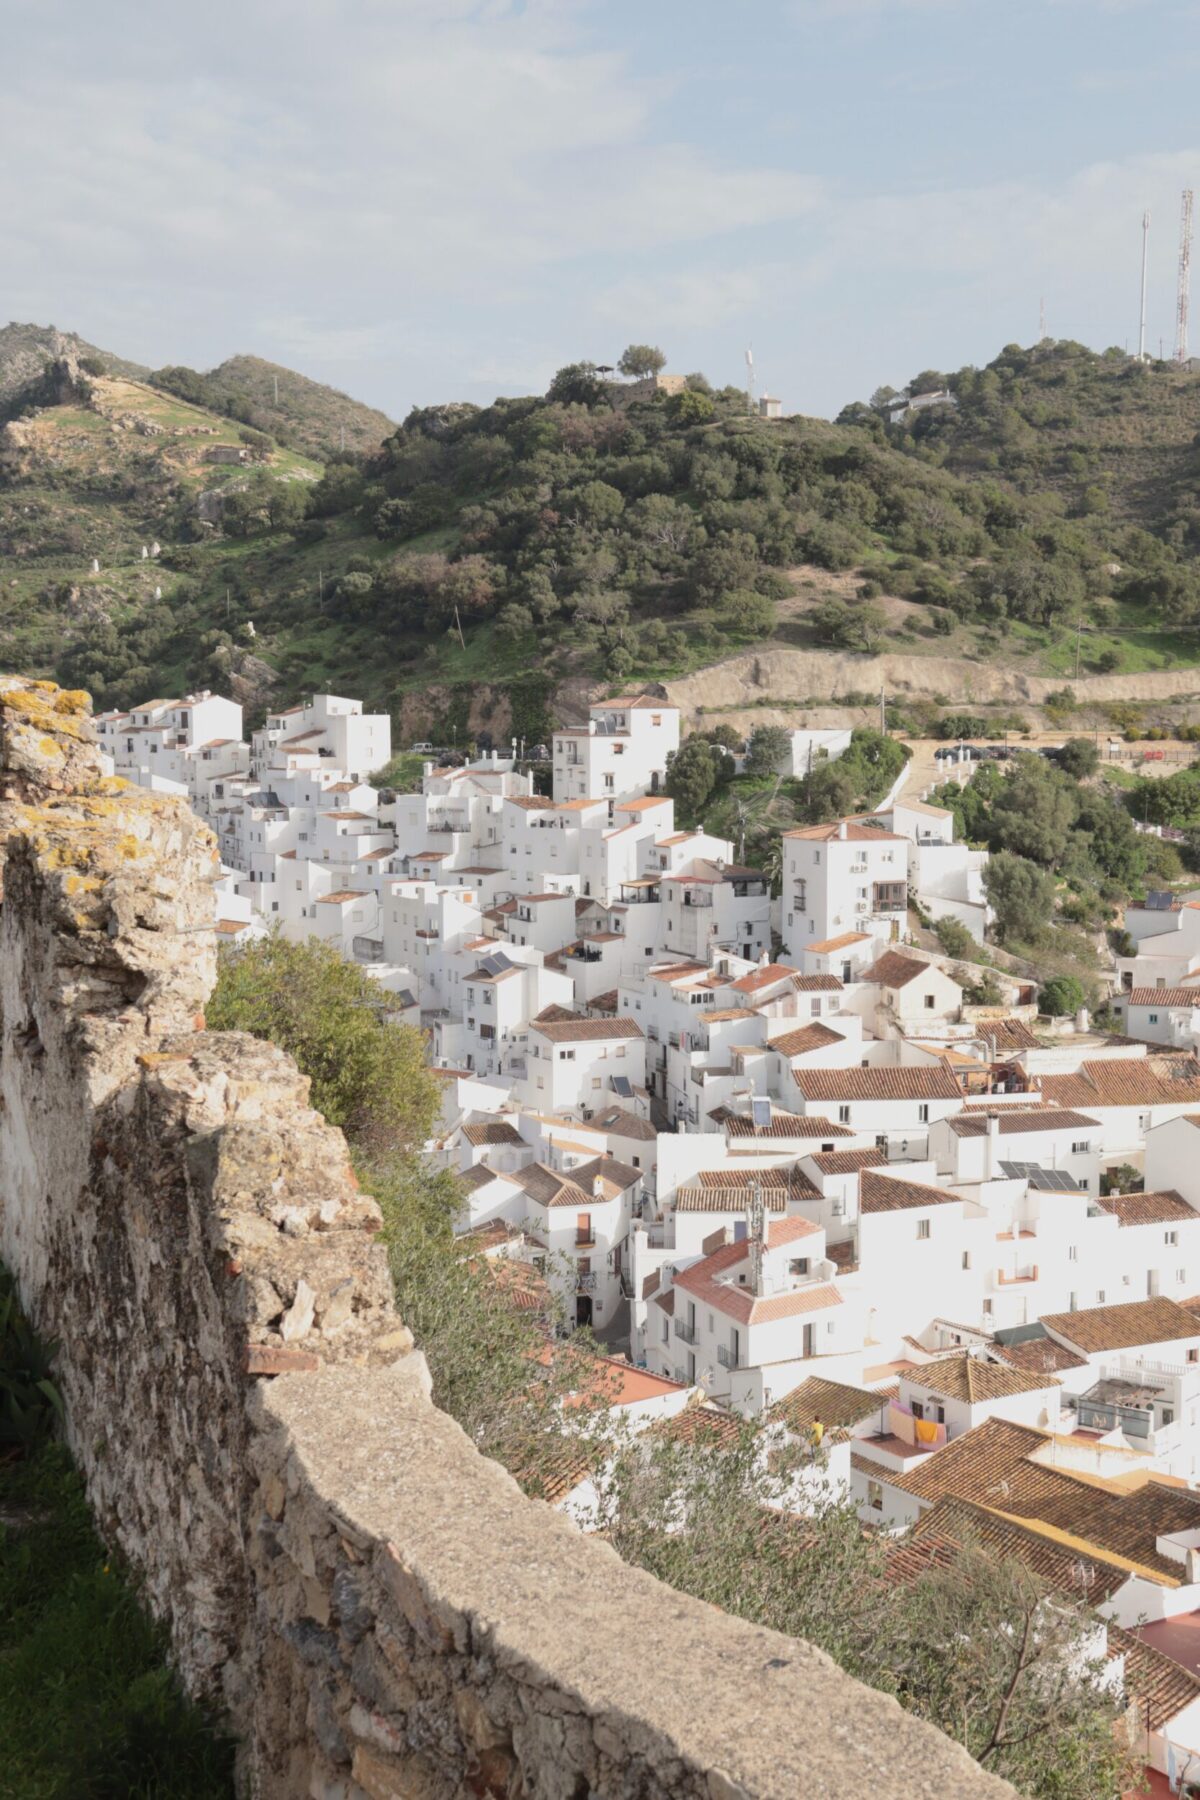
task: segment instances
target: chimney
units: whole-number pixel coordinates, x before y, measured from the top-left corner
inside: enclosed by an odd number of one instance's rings
[[[846,841],[848,834],[848,823],[844,818],[838,822],[838,838],[842,841]]]
[[[987,1117],[987,1151],[985,1165],[985,1179],[991,1179],[996,1176],[999,1164],[1000,1117],[997,1110],[989,1110]]]
[[[764,948],[760,953],[758,961],[758,967],[763,968],[770,966],[770,958],[768,949]]]
[[[592,1198],[600,1202],[605,1198],[603,1180],[600,1175],[593,1176],[592,1187]]]

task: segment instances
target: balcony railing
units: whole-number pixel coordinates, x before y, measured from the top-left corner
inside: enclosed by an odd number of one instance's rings
[[[735,1369],[742,1366],[739,1355],[731,1349],[725,1346],[717,1346],[717,1358],[720,1365],[728,1369]]]
[[[674,1322],[675,1326],[675,1333],[678,1338],[689,1345],[695,1345],[697,1340],[695,1325],[677,1317]]]
[[[582,1251],[595,1249],[597,1240],[593,1232],[582,1235],[577,1234],[574,1243],[574,1249]]]

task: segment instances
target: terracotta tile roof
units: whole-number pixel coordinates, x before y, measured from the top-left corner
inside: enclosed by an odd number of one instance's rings
[[[871,1168],[884,1168],[889,1163],[887,1153],[876,1148],[848,1150],[816,1153],[809,1159],[822,1174],[836,1174],[855,1173]]]
[[[1152,1731],[1161,1730],[1200,1697],[1200,1677],[1138,1635],[1109,1622],[1107,1626],[1108,1654],[1124,1656],[1124,1685],[1135,1706],[1139,1724],[1143,1719]]]
[[[722,1247],[676,1275],[674,1287],[724,1315],[744,1324],[771,1322],[842,1304],[840,1291],[832,1284],[810,1283],[783,1293],[756,1297],[748,1287],[717,1279],[749,1261],[749,1246],[743,1239]],[[818,1228],[801,1219],[786,1219],[770,1224],[768,1242],[771,1249],[818,1233]]]
[[[1118,997],[1131,1007],[1144,1007],[1191,1008],[1200,1006],[1200,989],[1184,987],[1173,987],[1151,988],[1136,988]]]
[[[602,1452],[587,1441],[567,1434],[555,1435],[546,1433],[538,1439],[535,1453],[532,1448],[528,1464],[511,1467],[510,1472],[526,1494],[553,1506],[565,1499],[591,1472]]]
[[[341,904],[368,897],[368,892],[353,890],[339,890],[323,896],[318,896],[317,904]]]
[[[816,992],[844,992],[844,985],[839,977],[831,974],[810,974],[794,973],[792,980],[794,991],[811,993]]]
[[[1014,1559],[1053,1589],[1093,1607],[1102,1605],[1129,1581],[1129,1570],[1124,1561],[1096,1553],[1083,1565],[1077,1551],[987,1507],[946,1495],[920,1517],[913,1527],[910,1540],[920,1544],[934,1537],[959,1547],[977,1544],[1000,1559]]]
[[[583,1164],[575,1166],[570,1173],[571,1182],[590,1194],[594,1194],[594,1183],[598,1181],[601,1185],[604,1198],[615,1198],[637,1184],[642,1178],[642,1171],[631,1166],[607,1154],[602,1154]]]
[[[702,1446],[724,1447],[736,1444],[748,1429],[746,1422],[737,1415],[706,1403],[689,1405],[671,1418],[656,1423],[649,1428],[654,1435],[676,1442]]]
[[[649,969],[647,973],[650,979],[671,983],[689,978],[694,975],[706,973],[707,964],[694,962],[686,963],[665,965]]]
[[[961,1091],[955,1078],[944,1068],[904,1067],[830,1069],[812,1068],[795,1071],[795,1081],[807,1101],[834,1101],[962,1099]]]
[[[1059,1385],[1055,1380],[988,1361],[964,1351],[947,1356],[909,1371],[904,1378],[911,1384],[945,1398],[975,1403],[1036,1391]]]
[[[546,1207],[570,1206],[587,1210],[596,1204],[594,1196],[586,1192],[571,1179],[539,1163],[532,1163],[511,1178],[532,1200]]]
[[[539,1012],[531,1023],[551,1022],[572,1020],[578,1017],[570,1009],[557,1004],[552,1004]]]
[[[823,1141],[854,1135],[847,1127],[817,1116],[799,1115],[773,1106],[770,1125],[756,1126],[752,1118],[725,1106],[714,1108],[708,1116],[723,1126],[729,1138],[751,1138],[819,1139]]]
[[[1200,1219],[1200,1215],[1174,1189],[1151,1193],[1115,1194],[1098,1198],[1094,1203],[1116,1216],[1121,1228],[1146,1224],[1189,1222]]]
[[[897,834],[846,821],[791,830],[782,834],[785,839],[798,839],[821,842],[842,841],[855,843],[866,842],[902,842],[906,841]]]
[[[803,947],[807,953],[823,954],[837,951],[852,944],[870,941],[871,934],[851,931],[811,944],[807,944]]]
[[[997,1109],[999,1135],[1003,1136],[1097,1127],[1100,1121],[1075,1111],[1047,1105],[1042,1107],[1022,1108],[1013,1112]],[[983,1111],[958,1115],[948,1120],[949,1128],[958,1138],[980,1138],[988,1135],[989,1115]]]
[[[468,1169],[457,1171],[457,1179],[462,1190],[467,1194],[471,1194],[495,1180],[505,1181],[514,1186],[519,1185],[511,1175],[501,1173],[492,1169],[485,1160],[472,1164]]]
[[[835,1045],[844,1045],[846,1040],[842,1035],[817,1020],[769,1040],[769,1047],[787,1058],[803,1055]]]
[[[769,1417],[787,1424],[793,1431],[805,1432],[818,1420],[827,1427],[851,1427],[880,1412],[883,1398],[877,1393],[817,1376],[805,1379],[788,1395],[770,1409]]]
[[[862,972],[861,979],[889,988],[901,988],[933,971],[948,980],[953,980],[936,966],[924,961],[906,956],[897,951],[887,951]]]
[[[464,1126],[464,1137],[474,1146],[523,1146],[523,1141],[511,1121],[498,1119],[478,1122]]]
[[[593,1128],[603,1130],[610,1134],[637,1141],[656,1141],[658,1132],[652,1123],[620,1107],[613,1107],[593,1117],[590,1122]]]
[[[736,1007],[711,1011],[706,1011],[697,1022],[707,1024],[755,1018],[760,1016],[754,1009],[742,1007]]]
[[[955,1203],[961,1203],[962,1196],[933,1187],[882,1174],[873,1169],[864,1169],[860,1177],[859,1207],[861,1215]]]
[[[230,919],[218,919],[215,924],[215,930],[222,935],[235,936],[248,928],[249,922]]]
[[[736,979],[730,984],[736,993],[756,993],[763,988],[790,981],[796,972],[785,965],[769,964],[758,968]]]
[[[533,796],[505,796],[505,803],[527,811],[550,809],[554,803],[546,796],[531,795]]]
[[[1009,1366],[1035,1373],[1049,1374],[1085,1366],[1086,1359],[1046,1335],[1009,1344],[993,1343],[990,1347],[991,1353],[1003,1359]]]
[[[1129,1560],[1167,1585],[1179,1586],[1183,1575],[1181,1565],[1158,1553],[1156,1538],[1200,1528],[1200,1494],[1151,1480],[1132,1491],[1119,1491],[1095,1479],[1080,1479],[1066,1470],[1033,1460],[1036,1453],[1052,1442],[1050,1434],[994,1418],[951,1441],[914,1470],[902,1475],[874,1469],[872,1473],[920,1499],[935,1501],[943,1495],[969,1500],[1029,1524],[1031,1529],[1048,1529],[1085,1552],[1093,1545],[1100,1553]]]
[[[530,1023],[530,1029],[554,1043],[566,1043],[578,1041],[600,1041],[614,1039],[642,1039],[644,1035],[640,1026],[632,1018],[592,1019],[579,1017],[569,1020],[545,1020],[540,1017]]]
[[[1173,1300],[1162,1295],[1133,1302],[1095,1307],[1081,1311],[1044,1315],[1041,1321],[1047,1330],[1087,1355],[1108,1351],[1200,1336],[1200,1320]]]
[[[1039,1041],[1023,1020],[1015,1019],[978,1021],[980,1035],[985,1039],[993,1040],[996,1050],[1018,1051],[1037,1047]]]
[[[1068,1108],[1145,1105],[1200,1101],[1200,1063],[1191,1057],[1173,1058],[1151,1057],[1085,1061],[1075,1074],[1042,1076],[1043,1099]]]

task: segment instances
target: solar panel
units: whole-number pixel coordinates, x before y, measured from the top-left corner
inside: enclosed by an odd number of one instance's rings
[[[495,953],[485,958],[480,965],[482,973],[493,977],[515,966],[507,956],[502,953]]]
[[[1023,1179],[1035,1190],[1050,1192],[1074,1191],[1081,1185],[1068,1173],[1047,1169],[1035,1163],[1001,1161],[1000,1167],[1005,1176],[1011,1179]]]
[[[771,1101],[769,1097],[754,1096],[751,1103],[753,1124],[756,1129],[769,1127],[771,1123]]]
[[[624,1099],[632,1099],[632,1086],[629,1078],[623,1075],[619,1075],[612,1078],[611,1086],[613,1091],[620,1097]]]
[[[1174,896],[1168,891],[1154,890],[1147,893],[1144,904],[1145,909],[1156,911],[1170,910],[1174,904]]]

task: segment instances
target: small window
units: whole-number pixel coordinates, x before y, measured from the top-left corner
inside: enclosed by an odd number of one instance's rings
[[[984,1317],[990,1317],[993,1312],[993,1301],[989,1298],[984,1298],[982,1305],[982,1312]]]
[[[918,1108],[918,1114],[919,1122],[925,1123],[929,1122],[929,1105],[926,1103],[921,1103]]]
[[[962,1252],[962,1270],[968,1270],[971,1268],[971,1255],[969,1251]]]
[[[1088,1140],[1072,1141],[1071,1150],[1072,1154],[1086,1154],[1090,1148]]]
[[[869,1508],[878,1511],[882,1511],[883,1503],[883,1490],[882,1485],[879,1481],[869,1479],[867,1483],[867,1504]]]
[[[840,1123],[849,1123],[851,1114],[849,1105],[839,1105],[838,1112],[838,1118]]]
[[[926,1240],[930,1239],[931,1233],[931,1222],[927,1219],[917,1221],[916,1235],[918,1240]]]
[[[1158,1023],[1159,1017],[1158,1013],[1152,1011],[1148,1016],[1149,1023],[1153,1025]]]
[[[932,994],[926,994],[924,997],[924,1005],[927,1010],[934,1010],[936,1006],[936,997]]]
[[[1096,1305],[1104,1305],[1106,1301],[1106,1290],[1098,1290],[1096,1297]]]
[[[1190,1348],[1187,1352],[1187,1363],[1192,1364],[1200,1363],[1200,1349]]]
[[[1170,1246],[1178,1245],[1178,1233],[1175,1229],[1164,1233],[1164,1243]]]
[[[1078,1247],[1074,1245],[1068,1246],[1067,1255],[1069,1261],[1078,1261]]]
[[[1170,1408],[1165,1407],[1162,1409],[1161,1426],[1166,1427],[1172,1424],[1174,1420],[1174,1411]]]

